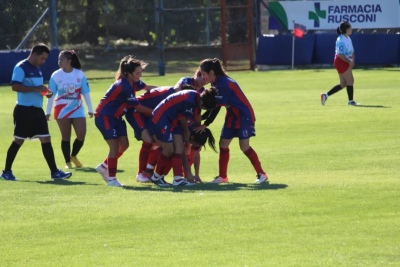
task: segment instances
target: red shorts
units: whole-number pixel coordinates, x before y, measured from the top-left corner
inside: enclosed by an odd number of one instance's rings
[[[339,74],[342,74],[347,71],[350,65],[350,64],[340,58],[341,57],[335,56],[334,63],[334,65],[337,70]]]

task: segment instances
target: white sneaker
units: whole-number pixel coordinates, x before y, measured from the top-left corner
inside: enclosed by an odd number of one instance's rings
[[[117,178],[113,178],[113,179],[108,180],[107,184],[108,186],[112,186],[119,187],[124,186],[122,183],[121,184]]]
[[[217,183],[215,184],[224,183],[228,183],[229,181],[228,182],[228,177],[224,178],[218,176],[216,177],[215,178],[215,179],[209,183]]]
[[[324,106],[327,99],[328,99],[328,95],[325,93],[321,93],[320,97],[321,99],[321,104]]]
[[[150,181],[150,179],[144,174],[143,173],[139,173],[136,177],[136,181],[140,183],[149,183]]]
[[[103,167],[102,163],[100,164],[96,167],[95,168],[95,169],[102,177],[105,182],[108,182],[109,179],[108,172],[107,168]]]
[[[268,182],[268,176],[266,174],[262,173],[260,175],[259,173],[256,177],[256,179],[254,183],[259,184],[261,183]]]
[[[358,106],[360,104],[353,100],[350,101],[348,101],[348,105],[354,106]]]
[[[175,180],[174,178],[173,183],[172,185],[175,186],[192,186],[197,184],[193,183],[190,182],[185,179],[179,179]]]

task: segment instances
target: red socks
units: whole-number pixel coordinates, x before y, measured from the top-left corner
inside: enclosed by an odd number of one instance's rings
[[[251,147],[246,151],[244,153],[248,158],[252,164],[257,174],[264,173],[265,173],[262,168],[257,154]]]
[[[142,173],[145,170],[147,162],[150,152],[152,145],[153,144],[149,143],[143,141],[139,154],[139,166],[138,173]]]
[[[219,177],[223,178],[227,178],[227,173],[229,158],[230,157],[229,150],[230,152],[229,148],[220,148],[219,161]]]
[[[117,165],[117,163],[118,159],[116,158],[109,158],[107,159],[108,169],[108,173],[109,177],[116,177]]]
[[[174,177],[178,176],[182,176],[182,165],[183,167],[182,158],[182,154],[178,153],[174,153],[171,158],[171,163],[173,171],[173,173]]]
[[[156,168],[155,172],[160,175],[163,175],[165,171],[165,169],[168,169],[170,164],[170,158],[161,153],[160,157],[158,159]]]

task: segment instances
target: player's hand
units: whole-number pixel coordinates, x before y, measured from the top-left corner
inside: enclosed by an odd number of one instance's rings
[[[354,61],[351,61],[350,64],[350,68],[353,69],[355,64],[354,65]]]
[[[47,91],[45,96],[47,97],[45,98],[51,98],[53,96],[53,92],[49,90],[50,91]]]
[[[199,176],[195,176],[195,183],[203,183],[200,177]]]
[[[186,180],[190,182],[191,183],[196,183],[196,177],[194,175],[190,174],[188,174],[186,178]]]
[[[194,127],[194,132],[196,133],[200,132],[200,133],[204,131],[207,127],[207,126],[203,124],[203,125],[196,127]]]
[[[48,114],[46,116],[46,120],[49,121],[50,120],[50,116],[52,115]]]
[[[95,113],[89,112],[88,113],[89,118],[92,118],[94,114]]]

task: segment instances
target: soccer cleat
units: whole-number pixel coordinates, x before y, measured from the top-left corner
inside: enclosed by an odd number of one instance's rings
[[[268,177],[265,173],[261,173],[257,175],[256,174],[256,178],[255,183],[258,184],[266,182],[268,182]]]
[[[107,183],[108,186],[112,186],[119,187],[124,186],[122,183],[121,184],[117,178],[112,178],[114,179],[109,179]]]
[[[67,162],[69,163],[66,163],[65,168],[68,169],[73,169],[71,162]]]
[[[79,168],[83,167],[82,163],[78,160],[76,156],[71,156],[70,158],[72,162],[72,164],[73,162],[75,166]]]
[[[348,105],[354,106],[358,106],[360,104],[358,103],[353,100],[350,101],[348,101]]]
[[[105,182],[108,182],[109,179],[107,167],[106,169],[102,164],[103,163],[99,164],[96,168],[95,166],[95,169],[102,177]]]
[[[228,177],[224,178],[218,176],[216,177],[215,178],[215,179],[209,183],[217,183],[215,184],[223,183],[227,183],[229,182]]]
[[[6,180],[10,181],[14,181],[18,180],[13,174],[11,170],[9,171],[4,171],[4,169],[0,177]]]
[[[175,178],[172,185],[175,186],[192,186],[197,184],[193,183],[192,183],[188,181],[185,179],[179,179],[175,180]]]
[[[145,169],[143,172],[144,175],[149,179],[153,176],[154,172],[154,170]]]
[[[321,104],[324,106],[327,99],[328,99],[328,95],[324,93],[321,93],[320,97],[321,99]]]
[[[67,179],[71,177],[72,175],[72,173],[70,172],[64,172],[61,170],[57,170],[56,172],[52,173],[51,174],[51,179],[58,180]]]
[[[150,178],[149,178],[143,173],[139,173],[136,177],[136,181],[140,183],[148,183],[150,182]]]
[[[153,175],[151,179],[150,179],[152,183],[153,183],[160,187],[167,187],[171,186],[171,184],[166,182],[164,179],[164,177],[162,176],[158,178],[157,179],[153,173]]]

